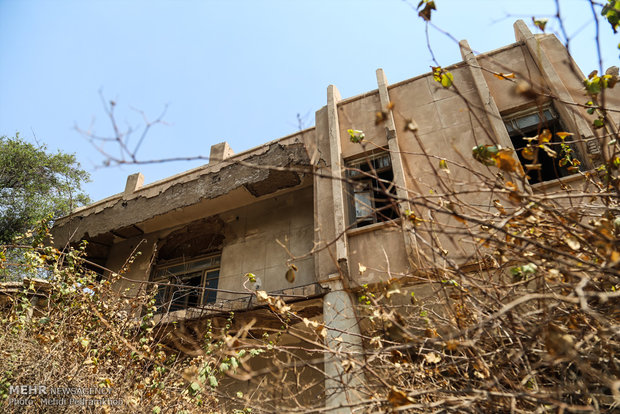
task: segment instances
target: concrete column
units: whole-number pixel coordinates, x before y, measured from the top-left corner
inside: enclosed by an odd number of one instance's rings
[[[130,195],[136,191],[143,185],[144,181],[144,177],[142,173],[136,173],[127,177],[126,186],[124,191],[123,196],[126,197]]]
[[[493,143],[509,148],[513,145],[494,99],[493,98],[487,83],[483,75],[478,61],[471,48],[466,40],[461,40],[459,43],[460,50],[463,61],[467,63],[484,110],[492,132],[491,138],[497,141]]]
[[[388,108],[388,116],[385,122],[388,145],[390,153],[394,178],[394,182],[397,187],[397,195],[402,201],[398,205],[404,210],[410,210],[410,205],[406,188],[406,184],[402,158],[399,146],[397,134],[392,110]],[[383,69],[379,68],[376,72],[379,93],[381,106],[384,109],[388,107],[390,101],[388,89],[388,83]]]
[[[385,122],[388,145],[392,164],[392,169],[398,197],[401,201],[399,203],[400,213],[411,209],[404,170],[402,157],[392,110],[387,108],[387,118]],[[390,102],[387,78],[382,68],[378,68],[376,72],[381,108],[385,111]],[[401,224],[406,251],[410,261],[413,257],[413,241],[410,233],[414,230],[408,220],[402,220]]]
[[[546,83],[553,95],[558,99],[554,102],[562,120],[572,132],[577,132],[580,137],[587,140],[594,137],[594,134],[588,123],[580,113],[575,110],[578,106],[569,105],[576,103],[556,71],[551,62],[536,38],[522,20],[517,20],[514,24],[515,34],[516,40],[524,42],[529,52],[541,73]],[[589,154],[593,154],[593,151],[598,151],[598,148],[588,148],[582,140],[578,145],[580,150],[584,156],[585,167],[591,170],[594,166],[591,158],[584,155]]]
[[[209,163],[213,163],[221,161],[230,157],[234,154],[233,150],[232,150],[227,142],[223,142],[211,146],[209,159]]]
[[[348,286],[348,280],[349,276],[347,259],[348,255],[347,251],[346,224],[343,178],[343,165],[340,132],[337,103],[341,98],[337,88],[333,85],[329,85],[327,93],[327,108],[329,151],[329,165],[331,169],[332,178],[331,183],[333,199],[334,221],[334,227],[336,240],[335,244],[336,252],[336,258],[340,272],[343,277],[345,287]]]
[[[347,406],[353,404],[362,398],[359,389],[366,382],[362,368],[364,363],[362,343],[358,321],[354,309],[354,303],[350,293],[346,292],[339,281],[331,282],[332,291],[323,298],[323,314],[324,322],[327,332],[325,343],[329,350],[325,355],[325,384],[326,402],[325,406],[329,414],[337,414],[352,413],[352,408]]]

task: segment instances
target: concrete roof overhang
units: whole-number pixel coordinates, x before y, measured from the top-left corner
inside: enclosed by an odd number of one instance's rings
[[[69,215],[56,220],[52,230],[55,246],[63,246],[83,239],[96,240],[105,238],[104,244],[112,242],[114,238],[124,239],[186,223],[249,204],[281,192],[312,185],[310,160],[303,140],[298,135],[281,139],[221,161],[208,164],[142,187],[131,193],[121,193],[76,210]]]

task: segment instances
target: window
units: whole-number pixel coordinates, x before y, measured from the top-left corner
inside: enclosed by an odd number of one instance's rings
[[[360,227],[378,222],[391,220],[398,217],[398,211],[393,201],[395,190],[390,155],[386,151],[363,156],[346,162],[347,176],[350,182],[349,191],[349,212],[350,222],[356,226]]]
[[[217,289],[219,276],[220,254],[185,262],[159,266],[155,269],[153,281],[160,283],[156,298],[157,313],[197,307],[216,301],[217,292],[210,289]]]
[[[502,117],[511,140],[525,171],[529,177],[529,183],[533,184],[554,179],[572,174],[579,163],[576,149],[570,143],[566,147],[571,153],[569,158],[574,159],[574,163],[559,160],[568,156],[560,144],[560,140],[556,133],[566,131],[557,113],[552,106],[548,105],[541,108],[535,108]],[[557,156],[553,158],[543,149],[539,147],[538,142],[533,140],[529,150],[524,153],[528,143],[527,138],[535,137],[543,132],[547,129],[552,135],[552,139],[546,146],[556,152]],[[526,166],[535,164],[538,169],[528,169]]]

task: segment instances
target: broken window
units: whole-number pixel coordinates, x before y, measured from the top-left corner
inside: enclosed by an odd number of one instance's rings
[[[512,142],[531,184],[547,181],[573,174],[578,170],[577,166],[580,164],[577,149],[571,144],[561,145],[561,139],[555,134],[566,130],[554,108],[550,104],[542,107],[533,108],[502,117]],[[540,146],[540,139],[531,139],[551,133],[550,139],[545,146],[552,151],[546,150]],[[556,157],[552,156],[555,151]]]
[[[349,213],[350,221],[356,228],[379,222],[391,220],[398,217],[398,212],[393,199],[396,193],[393,181],[393,175],[390,154],[386,152],[380,152],[346,161],[347,175],[349,182]]]
[[[156,268],[152,280],[159,284],[156,299],[157,313],[167,312],[202,306],[216,301],[220,267],[220,254],[180,263],[163,265]]]

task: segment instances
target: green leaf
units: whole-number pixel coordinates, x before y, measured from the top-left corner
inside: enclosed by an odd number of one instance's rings
[[[38,226],[28,237],[24,238],[20,244],[29,244],[40,232],[44,233],[54,218],[69,213],[71,209],[89,201],[88,197],[81,192],[81,183],[88,180],[88,173],[82,170],[74,155],[60,152],[51,154],[44,145],[35,145],[25,141],[17,135],[13,138],[0,135],[0,244],[9,244],[18,236]]]
[[[360,130],[348,129],[347,132],[349,133],[350,137],[350,141],[354,143],[360,143],[364,140],[365,136],[365,134]]]
[[[536,19],[535,17],[532,17],[532,20],[535,26],[543,32],[545,32],[545,29],[549,19],[545,18]]]
[[[442,74],[441,83],[444,88],[449,88],[453,83],[453,76],[450,72],[446,72]]]
[[[208,378],[210,386],[214,388],[218,386],[218,382],[214,375],[210,375]]]
[[[593,125],[595,129],[598,129],[604,127],[604,119],[600,117],[593,121]]]
[[[439,162],[439,168],[446,171],[447,172],[449,172],[449,167],[448,169],[447,161],[445,159],[441,159]]]
[[[499,151],[499,147],[492,145],[480,145],[472,148],[472,155],[474,159],[488,166],[492,166],[496,164],[494,157]]]

